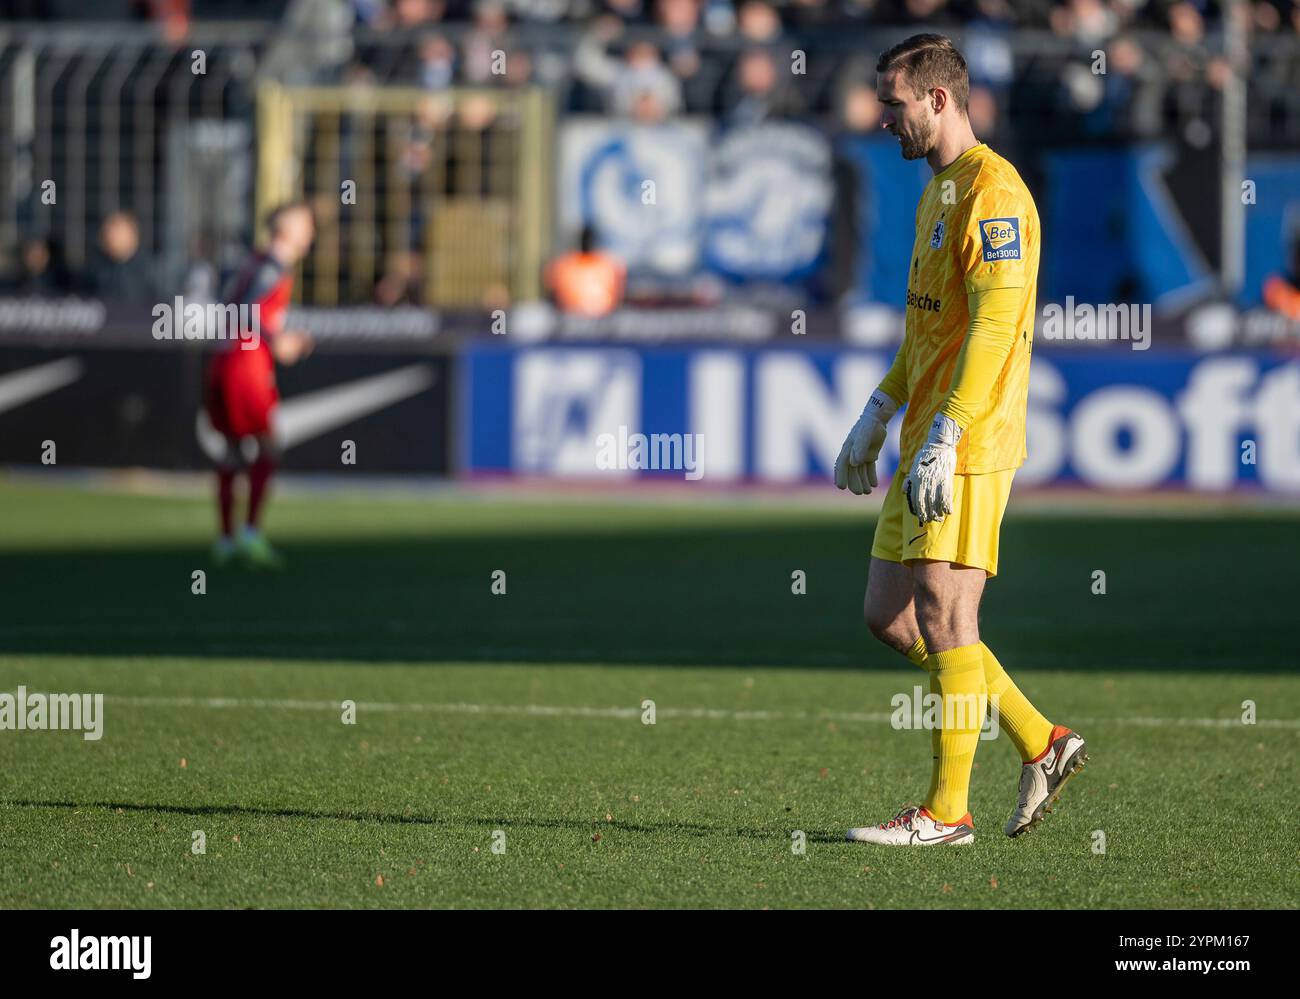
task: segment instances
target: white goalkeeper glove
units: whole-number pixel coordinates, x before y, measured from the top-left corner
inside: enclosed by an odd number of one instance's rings
[[[876,462],[886,438],[886,425],[899,408],[899,404],[880,390],[875,390],[858,420],[846,438],[835,464],[834,476],[837,489],[848,489],[856,495],[867,495],[877,484]]]
[[[956,447],[963,431],[952,419],[941,414],[936,414],[927,440],[917,453],[903,487],[909,508],[921,525],[931,521],[942,521],[944,516],[952,513],[953,485],[956,461]]]

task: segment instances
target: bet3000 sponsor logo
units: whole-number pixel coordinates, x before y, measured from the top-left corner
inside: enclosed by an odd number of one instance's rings
[[[982,220],[978,222],[983,248],[983,261],[990,262],[1008,260],[1019,260],[1021,256],[1019,229],[1019,220],[1015,218],[995,218]]]

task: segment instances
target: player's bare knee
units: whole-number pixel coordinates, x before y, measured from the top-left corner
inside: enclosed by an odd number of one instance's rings
[[[887,646],[905,654],[916,641],[917,633],[915,617],[912,606],[911,570],[900,564],[873,557],[863,604],[864,619],[872,635]]]
[[[913,632],[913,628],[906,616],[867,601],[864,605],[864,618],[870,632],[877,640],[895,650],[906,653],[914,643],[917,636]]]
[[[956,629],[955,608],[938,594],[927,587],[917,585],[915,601],[917,621],[919,628],[928,648],[933,649],[948,648],[948,642]]]
[[[978,642],[978,617],[959,601],[954,599],[945,599],[932,594],[923,595],[918,586],[916,601],[917,624],[929,650],[942,651]]]
[[[244,463],[238,440],[230,438],[224,438],[219,454],[215,455],[213,463],[217,471],[225,473],[238,472]]]
[[[268,435],[257,437],[257,451],[256,460],[274,465],[278,464],[280,459],[280,450],[278,444],[273,436]]]
[[[914,602],[918,619],[923,617],[936,620],[949,609],[950,605],[944,598],[944,594],[937,588],[931,585],[929,580],[919,577],[915,580],[914,593]]]
[[[876,639],[886,644],[891,644],[892,627],[895,619],[888,615],[883,614],[871,605],[867,603],[864,607],[864,618],[870,632]]]

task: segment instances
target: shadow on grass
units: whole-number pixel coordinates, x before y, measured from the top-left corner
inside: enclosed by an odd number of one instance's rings
[[[0,653],[93,656],[177,656],[373,662],[529,662],[899,669],[903,661],[869,639],[860,612],[874,523],[819,519],[811,512],[806,526],[742,524],[730,529],[670,527],[589,534],[578,532],[465,537],[385,536],[285,544],[288,569],[272,574],[211,566],[203,549],[157,547],[0,553],[5,599],[0,607]],[[989,585],[983,608],[983,636],[1012,668],[1223,670],[1248,658],[1251,671],[1285,671],[1299,586],[1294,572],[1271,577],[1238,554],[1242,524],[1224,520],[1159,521],[1012,520],[1003,526],[1000,576]],[[1300,549],[1300,520],[1252,521],[1249,528],[1281,550]],[[192,594],[192,572],[206,570],[206,595]],[[1092,593],[1093,572],[1107,572],[1107,594]],[[794,572],[805,573],[806,594],[791,592]],[[505,594],[493,594],[495,571],[503,571]]]
[[[642,823],[597,819],[585,820],[565,819],[411,815],[360,810],[335,810],[229,805],[195,805],[191,806],[95,801],[19,800],[4,801],[5,806],[41,809],[97,809],[141,813],[159,813],[192,816],[246,816],[443,827],[473,826],[494,829],[524,828],[597,832],[608,829],[647,834],[669,833],[705,837],[723,836],[763,840],[789,840],[791,829],[760,829],[723,825],[714,826],[680,822]],[[808,833],[808,840],[822,842],[843,842],[844,836],[819,831]]]

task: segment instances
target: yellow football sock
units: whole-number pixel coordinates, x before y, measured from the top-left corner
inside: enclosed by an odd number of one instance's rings
[[[930,675],[930,692],[942,698],[940,725],[932,729],[932,747],[934,755],[931,784],[923,806],[936,818],[945,823],[953,822],[967,815],[969,782],[974,757],[985,712],[987,689],[984,672],[984,654],[982,644],[977,643],[928,655],[926,662]]]
[[[905,655],[912,662],[923,669],[928,669],[926,663],[927,655],[927,651],[923,636],[918,638],[916,641]]]
[[[999,726],[1008,732],[1023,761],[1027,762],[1041,755],[1048,745],[1053,726],[1032,704],[1018,688],[986,645],[980,643],[983,655],[984,674],[990,703],[996,705]]]

